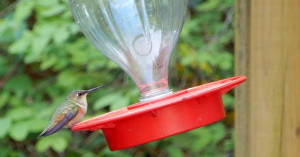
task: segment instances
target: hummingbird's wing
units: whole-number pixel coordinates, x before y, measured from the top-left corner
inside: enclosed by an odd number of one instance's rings
[[[69,122],[78,114],[78,110],[65,110],[67,111],[63,113],[58,116],[53,115],[53,117],[56,117],[54,122],[53,125],[47,127],[38,137],[39,138],[44,136],[48,136],[56,132],[62,128]]]

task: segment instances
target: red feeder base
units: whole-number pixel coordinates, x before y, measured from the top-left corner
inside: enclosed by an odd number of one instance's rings
[[[174,93],[174,94],[152,101],[143,103],[139,103],[92,118],[77,124],[71,130],[88,130],[93,131],[98,130],[102,130],[111,151],[127,148],[143,144],[167,137],[187,131],[219,121],[225,117],[222,99],[222,95],[246,80],[246,76],[238,76],[230,78],[183,90]]]

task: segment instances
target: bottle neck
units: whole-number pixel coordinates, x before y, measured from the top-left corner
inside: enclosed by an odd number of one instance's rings
[[[166,96],[170,95],[174,92],[168,88],[168,82],[167,78],[165,78],[150,84],[142,85],[138,86],[141,93],[140,102],[145,102],[160,98]]]
[[[168,88],[165,89],[152,91],[151,93],[143,94],[141,96],[139,100],[141,101],[139,102],[145,102],[153,100],[167,96],[172,94],[174,92]]]

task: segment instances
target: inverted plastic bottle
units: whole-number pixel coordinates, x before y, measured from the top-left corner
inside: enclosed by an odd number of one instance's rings
[[[180,33],[186,16],[188,0],[70,0],[70,7],[75,20],[79,25],[85,35],[99,51],[119,65],[134,81],[138,88],[141,94],[140,101],[144,102],[168,95],[172,94],[172,90],[168,88],[168,68],[171,55]]]

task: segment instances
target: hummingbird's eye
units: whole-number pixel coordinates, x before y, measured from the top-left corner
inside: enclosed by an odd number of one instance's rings
[[[78,93],[78,96],[82,96],[84,94],[82,93]]]

